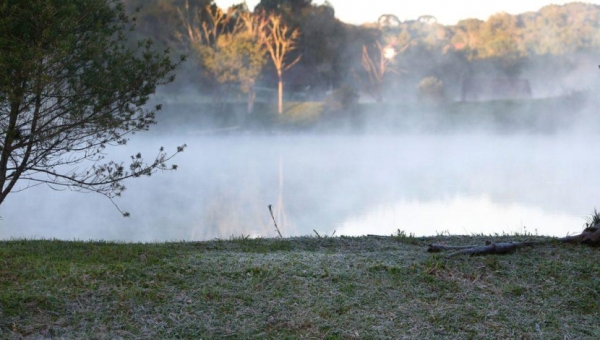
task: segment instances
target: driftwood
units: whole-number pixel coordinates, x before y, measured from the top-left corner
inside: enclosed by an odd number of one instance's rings
[[[446,256],[447,259],[458,255],[468,255],[473,256],[477,255],[500,254],[507,254],[513,252],[518,249],[524,247],[532,247],[536,245],[545,244],[553,242],[568,243],[579,243],[591,245],[600,245],[600,224],[596,224],[586,228],[581,234],[559,238],[554,238],[543,241],[504,242],[498,243],[488,241],[482,246],[478,245],[466,246],[456,246],[437,244],[429,244],[427,252],[455,251]]]

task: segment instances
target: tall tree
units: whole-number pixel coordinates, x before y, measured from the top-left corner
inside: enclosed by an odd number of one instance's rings
[[[196,57],[195,60],[200,68],[203,78],[209,85],[212,93],[211,99],[216,112],[221,112],[224,108],[224,96],[222,84],[230,80],[226,77],[222,77],[222,72],[227,71],[227,67],[219,57],[221,47],[226,45],[227,40],[219,38],[225,34],[231,33],[230,24],[235,21],[235,10],[232,9],[225,11],[214,5],[208,5],[202,8],[191,8],[185,0],[185,5],[177,9],[179,15],[181,35],[186,38]]]
[[[14,190],[23,190],[39,184],[47,184],[54,188],[64,187],[79,191],[100,193],[111,199],[121,194],[125,188],[123,179],[151,174],[156,171],[174,169],[166,164],[172,156],[160,149],[156,158],[149,163],[144,162],[141,154],[134,155],[129,166],[111,161],[105,162],[103,151],[107,145],[126,145],[128,135],[137,131],[146,130],[155,122],[155,113],[161,107],[147,108],[146,104],[158,86],[173,81],[173,73],[178,63],[171,61],[168,51],[157,53],[149,40],[141,42],[134,49],[124,34],[133,26],[122,5],[118,0],[1,0],[0,5],[0,125],[0,205]],[[183,151],[182,145],[175,153]]]
[[[198,60],[215,84],[213,99],[221,100],[220,89],[221,85],[229,83],[238,83],[242,92],[247,94],[247,113],[252,112],[255,98],[255,82],[267,61],[265,57],[266,52],[263,32],[266,22],[265,18],[253,14],[242,8],[230,8],[225,12],[213,6],[207,6],[204,10],[208,13],[204,15],[207,19],[201,21],[199,13],[188,19],[191,16],[181,15],[183,25],[198,56]]]
[[[361,81],[364,90],[370,95],[379,103],[383,101],[382,91],[384,74],[388,71],[388,66],[391,62],[391,58],[386,58],[386,52],[381,43],[376,41],[374,51],[370,53],[366,45],[363,47],[361,63],[368,76],[368,81]],[[375,54],[372,58],[371,54]]]
[[[476,59],[482,44],[481,33],[481,28],[484,23],[482,20],[476,19],[466,19],[458,22],[454,29],[454,34],[452,38],[452,42],[457,50],[461,50],[467,59],[470,60]]]
[[[261,0],[259,4],[256,6],[255,11],[261,12],[265,11],[269,13],[286,14],[298,14],[304,9],[311,6],[312,0]]]
[[[404,52],[409,46],[408,44],[403,45],[399,51],[394,44],[383,45],[377,40],[371,50],[365,45],[363,46],[361,63],[367,75],[367,80],[364,80],[355,73],[364,90],[370,95],[380,104],[383,100],[383,93],[384,79],[385,75],[391,72],[399,74],[400,70],[394,68],[392,64],[397,54]]]
[[[244,12],[240,14],[240,18],[243,23],[243,29],[234,37],[237,41],[235,43],[238,58],[240,59],[237,79],[241,86],[242,92],[246,93],[248,101],[247,112],[251,114],[256,96],[255,83],[267,61],[265,57],[266,51],[266,41],[263,33],[267,22],[263,16],[253,14],[249,12]]]
[[[186,40],[192,47],[198,43],[202,43],[206,45],[214,45],[220,35],[230,32],[238,28],[238,21],[236,17],[238,11],[235,7],[231,7],[225,11],[213,4],[209,4],[202,7],[190,6],[189,0],[184,0],[184,3],[176,9],[178,14],[180,25],[182,29],[179,35],[183,37],[182,40]]]
[[[313,6],[305,10],[305,15],[300,20],[300,29],[302,33],[298,41],[296,53],[302,53],[302,58],[297,66],[303,68],[308,74],[302,78],[304,87],[309,86],[313,94],[319,95],[330,89],[331,87],[339,85],[345,73],[342,69],[342,63],[348,61],[343,59],[342,54],[346,51],[348,38],[346,32],[342,23],[335,19],[335,11],[326,1],[323,5]]]
[[[214,2],[211,0],[122,0],[126,7],[128,13],[135,13],[136,25],[136,31],[141,35],[150,37],[162,45],[187,54],[191,52],[191,46],[189,42],[187,34],[183,32],[180,19],[181,14],[181,9],[185,9],[185,15],[190,15],[189,19],[194,19],[192,16],[202,9]]]
[[[483,24],[481,34],[483,42],[479,56],[483,58],[494,59],[498,61],[505,72],[511,74],[518,73],[522,60],[525,56],[526,52],[522,46],[522,41],[517,17],[506,13],[498,13],[493,15]]]
[[[300,61],[301,56],[297,56],[293,61],[287,62],[287,55],[296,48],[296,43],[300,33],[299,29],[290,30],[289,26],[284,23],[280,15],[270,14],[268,17],[268,22],[264,31],[266,47],[278,75],[278,110],[279,114],[283,114],[283,73]]]

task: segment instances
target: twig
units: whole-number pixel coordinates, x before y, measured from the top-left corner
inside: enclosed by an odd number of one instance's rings
[[[270,205],[268,205],[268,208],[270,212],[272,218],[275,226],[275,228],[280,238],[284,238],[283,237],[276,223],[272,210],[272,206]]]
[[[334,237],[334,236],[336,232],[336,230],[334,230],[332,234],[330,235],[332,236],[326,236],[328,235],[322,236],[316,231],[316,229],[313,229],[313,231],[319,239],[320,238]]]

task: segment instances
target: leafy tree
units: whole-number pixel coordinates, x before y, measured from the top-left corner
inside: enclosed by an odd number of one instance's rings
[[[240,14],[240,18],[243,23],[243,29],[233,36],[234,41],[233,45],[238,62],[236,63],[239,67],[232,69],[237,71],[237,75],[236,79],[240,84],[242,91],[247,94],[248,98],[247,113],[253,112],[253,107],[256,96],[255,85],[256,81],[268,60],[265,58],[266,50],[264,30],[267,23],[266,19],[262,16],[253,14],[249,12],[244,12]]]
[[[478,57],[478,52],[482,43],[481,40],[481,28],[484,22],[478,19],[466,19],[458,22],[454,29],[454,34],[452,38],[452,42],[457,49],[462,50],[464,55],[466,56],[468,60],[472,60]]]
[[[482,55],[484,57],[488,56],[491,57],[503,56],[518,52],[517,40],[519,35],[518,18],[507,13],[499,13],[491,16],[489,18],[483,25],[481,29],[481,35],[485,42]]]
[[[254,86],[257,78],[260,74],[267,61],[265,57],[265,46],[262,42],[260,33],[263,28],[254,26],[256,25],[261,26],[265,23],[259,23],[256,18],[249,13],[242,16],[246,19],[241,24],[245,27],[218,36],[214,45],[209,45],[197,44],[196,47],[201,58],[203,64],[213,75],[219,83],[239,83],[241,90],[248,95],[248,101],[247,112],[252,113],[255,97],[255,91]]]
[[[261,12],[265,11],[269,13],[285,14],[286,16],[300,13],[303,10],[311,6],[312,0],[261,0],[259,4],[256,6],[255,11]]]
[[[177,9],[179,16],[181,36],[186,38],[196,57],[195,60],[201,71],[204,80],[210,87],[212,94],[211,98],[216,111],[221,112],[224,107],[223,83],[229,81],[228,77],[221,77],[222,72],[227,71],[227,62],[223,62],[219,57],[221,47],[225,46],[231,40],[219,39],[222,35],[231,33],[230,24],[236,21],[235,16],[235,10],[224,11],[213,5],[208,5],[202,8],[193,8],[187,6],[187,0],[185,5]]]
[[[187,36],[181,26],[181,22],[182,8],[185,15],[193,15],[213,2],[212,0],[122,0],[128,13],[135,13],[136,25],[136,32],[143,36],[150,37],[163,46],[188,54],[191,52],[191,45]]]
[[[537,12],[522,15],[524,23],[524,42],[529,52],[534,54],[543,55],[547,54],[556,55],[563,55],[600,46],[600,6],[596,5],[581,3],[571,3],[563,6],[549,5],[542,8]]]
[[[295,49],[286,56],[290,61],[302,56],[295,67],[302,68],[302,77],[297,77],[292,86],[299,89],[312,91],[313,98],[330,89],[355,80],[353,69],[361,63],[363,46],[367,46],[372,60],[377,59],[374,43],[379,40],[384,47],[393,42],[399,50],[402,46],[411,45],[407,51],[393,59],[395,67],[411,71],[401,77],[393,77],[389,72],[385,78],[384,88],[395,93],[397,98],[418,95],[415,85],[424,77],[433,75],[447,84],[458,82],[464,77],[484,73],[488,76],[515,76],[528,66],[528,77],[533,77],[532,69],[539,76],[550,65],[554,66],[552,76],[559,80],[558,71],[569,72],[579,65],[584,55],[596,54],[600,46],[600,6],[578,2],[560,6],[554,5],[545,6],[538,11],[515,15],[503,13],[492,16],[487,20],[469,19],[459,21],[457,25],[445,26],[438,23],[434,17],[426,15],[403,21],[392,15],[384,15],[375,23],[357,26],[343,23],[336,19],[334,9],[330,3],[305,0],[261,0],[253,13],[279,14],[290,32],[298,29],[302,33],[295,42]],[[210,22],[209,12],[205,10],[207,4],[214,13],[218,8],[212,0],[124,0],[131,9],[142,4],[142,11],[136,15],[139,28],[164,44],[187,53],[194,51],[188,28],[181,20],[182,14],[190,22],[195,21],[202,34],[202,23]],[[242,4],[236,6],[232,20],[211,27],[229,32],[235,24],[237,15],[249,10]],[[210,84],[211,88],[220,88],[217,81],[204,81],[211,77],[194,77],[194,81]],[[363,80],[367,79],[367,72],[356,68]],[[446,85],[446,95],[451,95],[455,88]],[[200,62],[195,68],[207,71]],[[265,68],[270,72],[273,67],[268,64]]]
[[[197,53],[199,63],[203,66],[208,76],[214,83],[214,94],[213,99],[218,100],[222,99],[220,92],[221,85],[231,83],[238,83],[242,92],[248,94],[248,104],[247,109],[248,113],[252,112],[255,98],[255,82],[267,61],[265,57],[266,51],[264,41],[264,28],[266,24],[266,19],[248,12],[245,8],[230,8],[225,12],[215,6],[206,6],[204,15],[197,13],[193,15],[181,15],[182,23],[194,49]],[[201,20],[202,15],[206,20]]]
[[[307,76],[302,77],[306,83],[300,84],[305,90],[308,85],[315,96],[320,95],[331,87],[341,83],[345,74],[342,63],[347,62],[343,56],[348,45],[348,37],[342,23],[336,19],[334,9],[326,2],[322,5],[309,7],[305,11],[305,15],[300,19],[299,28],[302,33],[297,42],[297,49],[291,54],[301,54],[302,58],[297,65],[307,72]]]
[[[115,0],[0,0],[0,128],[0,205],[10,193],[41,184],[47,184],[53,188],[67,188],[79,191],[100,193],[112,200],[124,191],[123,179],[149,175],[158,170],[168,170],[177,168],[166,164],[175,154],[168,155],[161,147],[156,158],[149,163],[144,162],[141,154],[132,156],[130,165],[104,160],[103,150],[108,146],[126,144],[128,135],[137,131],[146,130],[155,122],[155,113],[160,107],[147,108],[146,104],[158,86],[173,81],[173,72],[179,63],[171,60],[168,51],[156,52],[150,41],[142,41],[133,49],[124,34],[133,27],[122,4]],[[183,145],[175,153],[183,151]]]

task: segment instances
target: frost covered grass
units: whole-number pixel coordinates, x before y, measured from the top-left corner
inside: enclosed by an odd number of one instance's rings
[[[579,245],[551,244],[503,256],[463,257],[446,260],[440,255],[425,253],[428,243],[471,244],[492,241],[523,240],[531,236],[443,236],[419,239],[400,232],[392,237],[307,237],[283,239],[252,239],[241,237],[228,240],[154,244],[17,240],[0,243],[0,338],[44,337],[77,338],[468,338],[600,338],[599,311],[600,266],[597,249]]]

